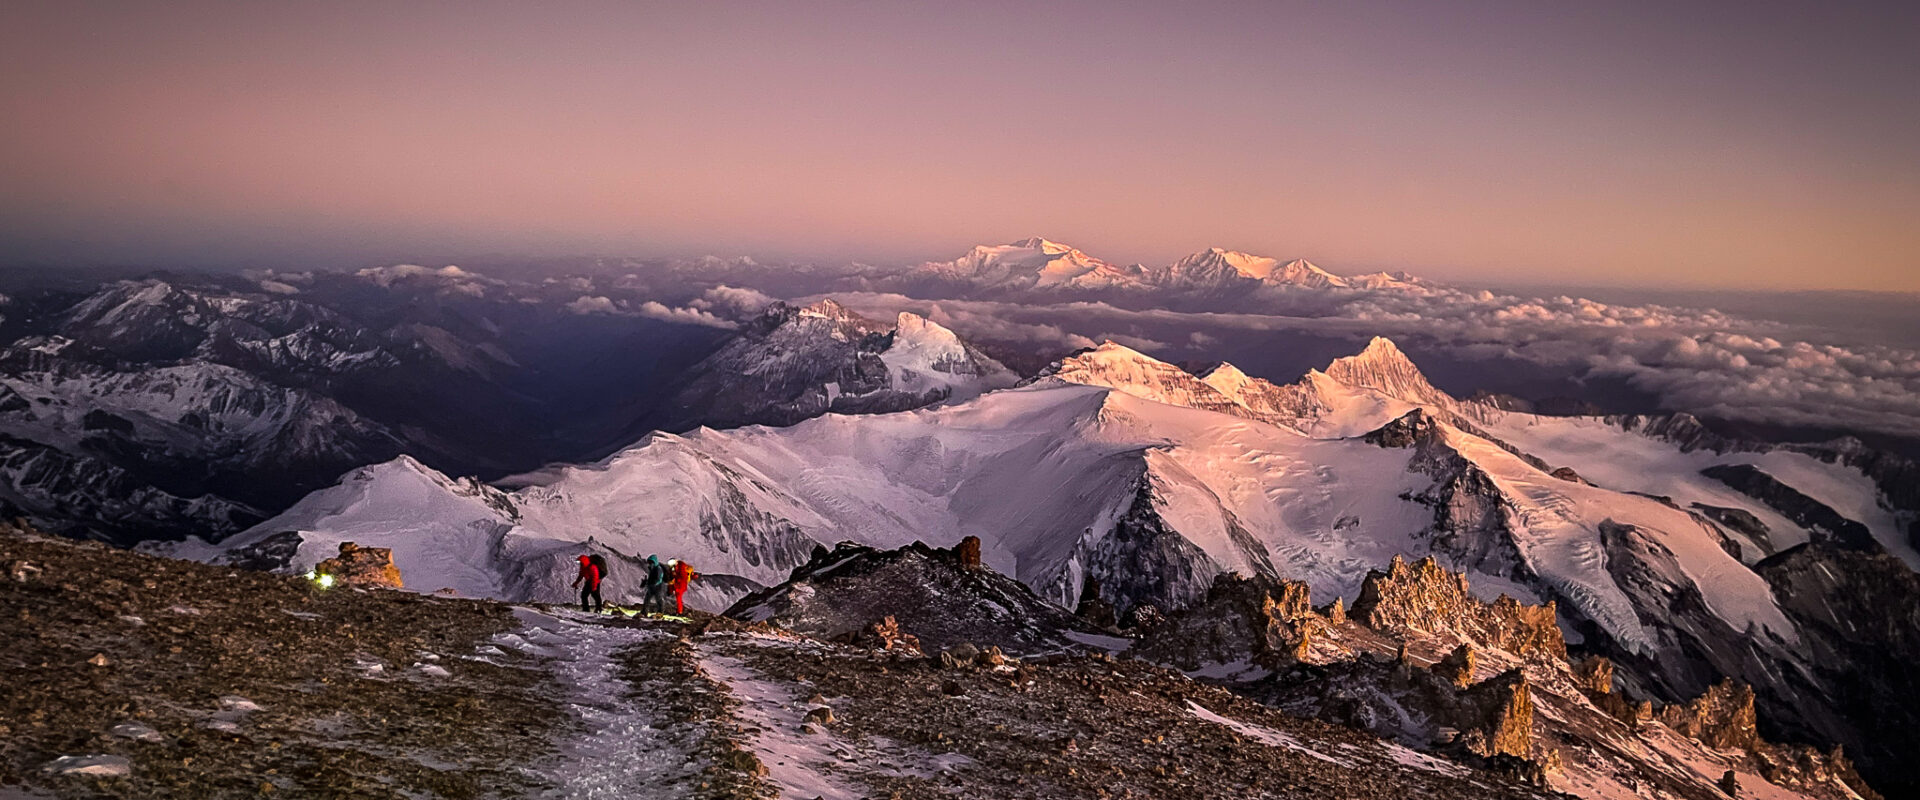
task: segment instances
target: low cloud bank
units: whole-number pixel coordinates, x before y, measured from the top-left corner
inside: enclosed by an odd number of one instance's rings
[[[1738,317],[1714,310],[1655,305],[1615,305],[1577,297],[1527,298],[1484,291],[1427,288],[1417,291],[1290,292],[1286,314],[1124,308],[1103,301],[1023,302],[1000,300],[924,300],[893,293],[832,293],[835,298],[864,313],[885,314],[911,309],[973,338],[1076,348],[1107,338],[1166,357],[1204,353],[1227,337],[1282,331],[1351,337],[1357,344],[1374,335],[1390,336],[1463,359],[1513,359],[1562,370],[1578,379],[1613,378],[1657,397],[1663,408],[1747,422],[1854,430],[1920,438],[1920,351],[1884,345],[1820,343],[1819,329]],[[1138,335],[1137,331],[1185,329],[1185,338],[1167,343]]]

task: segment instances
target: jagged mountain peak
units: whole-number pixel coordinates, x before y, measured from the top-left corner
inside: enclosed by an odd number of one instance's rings
[[[1400,348],[1390,338],[1375,335],[1359,353],[1337,359],[1330,364],[1351,363],[1372,363],[1403,362],[1410,366],[1411,362]],[[1330,366],[1328,371],[1333,371],[1334,367]]]
[[[1256,379],[1249,375],[1232,363],[1224,361],[1205,372],[1201,378],[1217,388],[1221,388],[1221,384],[1232,385],[1239,385]]]
[[[1391,340],[1377,336],[1359,353],[1332,361],[1325,370],[1311,370],[1296,383],[1279,384],[1247,374],[1231,363],[1223,363],[1199,376],[1113,341],[1078,352],[1043,371],[1040,376],[1111,388],[1146,399],[1231,414],[1288,428],[1318,438],[1340,438],[1363,435],[1417,407],[1430,407],[1444,419],[1453,419],[1454,399],[1432,385]]]
[[[1140,360],[1164,363],[1139,351],[1110,339],[1106,339],[1088,352],[1110,358],[1123,358],[1133,360]]]
[[[894,321],[894,346],[920,346],[930,344],[936,344],[950,346],[961,346],[961,340],[958,334],[950,329],[932,320],[912,312],[902,311],[897,314]]]
[[[1173,265],[1171,272],[1176,275],[1192,275],[1201,271],[1261,280],[1269,277],[1280,263],[1278,259],[1217,247],[1213,247],[1185,257]]]
[[[1004,246],[1028,249],[1037,249],[1045,252],[1060,253],[1077,252],[1077,248],[1042,237],[1035,236],[1009,243]],[[980,247],[991,247],[986,244]]]
[[[839,321],[865,319],[850,309],[831,298],[826,298],[796,309],[797,315],[820,317]]]
[[[1350,285],[1348,280],[1325,270],[1305,259],[1294,259],[1276,267],[1263,280],[1270,284],[1281,284],[1314,288],[1344,288]]]
[[[1101,377],[1108,381],[1123,381],[1134,379],[1156,381],[1181,376],[1198,384],[1200,380],[1179,367],[1112,340],[1103,340],[1099,345],[1077,351],[1042,371],[1041,376],[1058,376],[1074,382],[1084,382],[1077,377]],[[1105,382],[1093,382],[1111,388],[1124,388]]]
[[[1326,376],[1347,386],[1371,390],[1408,403],[1431,405],[1450,410],[1455,404],[1453,398],[1430,384],[1416,365],[1388,338],[1375,336],[1359,354],[1333,360],[1323,372]]]
[[[803,306],[796,306],[777,301],[768,306],[754,323],[746,327],[750,336],[759,338],[778,337],[795,337],[806,339],[818,335],[843,341],[856,341],[871,333],[885,333],[893,328],[888,323],[863,316],[831,298],[825,298]]]

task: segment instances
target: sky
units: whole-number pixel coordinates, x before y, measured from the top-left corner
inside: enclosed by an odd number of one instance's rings
[[[1920,3],[1352,3],[910,2],[107,3],[11,1],[0,15],[0,264],[323,267],[486,254],[680,256],[710,253],[820,262],[910,263],[955,257],[974,244],[1046,235],[1114,261],[1164,264],[1210,245],[1311,260],[1339,273],[1403,268],[1444,280],[1622,286],[1920,290]]]

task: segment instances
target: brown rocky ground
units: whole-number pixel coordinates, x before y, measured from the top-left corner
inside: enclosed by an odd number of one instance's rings
[[[523,668],[507,653],[486,661],[464,658],[497,632],[517,627],[509,608],[499,604],[378,590],[320,589],[304,579],[168,560],[46,537],[7,526],[0,533],[0,629],[0,675],[0,788],[23,785],[62,797],[187,798],[281,796],[364,798],[522,796],[542,787],[518,767],[540,758],[567,723],[564,711],[545,699],[544,674]],[[127,777],[54,776],[43,769],[58,757],[97,754],[124,756],[132,768]],[[143,740],[109,732],[123,722],[153,730]]]
[[[1098,655],[1056,656],[1028,662],[941,668],[941,660],[761,635],[714,632],[696,638],[693,645],[708,666],[718,659],[744,665],[766,682],[785,690],[795,711],[806,709],[801,736],[831,740],[842,756],[823,770],[856,786],[860,796],[902,798],[1239,798],[1540,797],[1552,794],[1488,773],[1414,755],[1352,730],[1286,715],[1171,671],[1135,661]],[[886,761],[951,765],[916,775],[883,767]],[[1203,717],[1194,706],[1249,727],[1242,731]]]

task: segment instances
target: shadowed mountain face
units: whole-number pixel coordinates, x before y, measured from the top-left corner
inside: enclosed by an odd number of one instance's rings
[[[213,276],[112,281],[90,288],[28,290],[0,305],[0,437],[0,508],[60,531],[127,542],[195,533],[218,538],[277,511],[353,467],[409,453],[457,473],[496,476],[555,460],[586,457],[621,441],[635,411],[654,402],[660,381],[706,354],[726,332],[644,318],[573,314],[530,287],[513,287],[465,273],[372,273],[291,277],[301,285]]]

